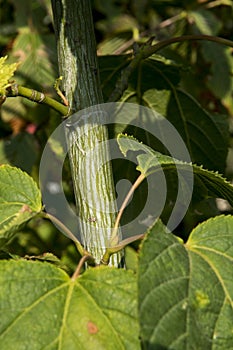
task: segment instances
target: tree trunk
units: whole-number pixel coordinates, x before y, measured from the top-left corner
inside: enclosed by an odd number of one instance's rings
[[[115,193],[111,166],[109,162],[109,150],[107,144],[99,149],[100,142],[108,139],[107,127],[101,124],[101,110],[97,117],[96,123],[89,124],[88,120],[81,125],[67,124],[67,141],[70,149],[69,155],[78,215],[80,219],[80,232],[85,249],[89,251],[99,263],[105,249],[110,243],[112,229],[114,225],[116,214]],[[90,2],[90,0],[52,0],[55,30],[57,41],[59,69],[62,76],[62,87],[72,112],[78,111],[91,106],[103,103],[96,53],[96,47]],[[119,265],[120,255],[115,254],[111,264]],[[90,150],[95,151],[93,157],[86,156]],[[101,164],[105,164],[101,171],[98,169]]]

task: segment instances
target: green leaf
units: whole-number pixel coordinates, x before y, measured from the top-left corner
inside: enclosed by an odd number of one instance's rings
[[[193,173],[195,185],[194,189],[206,198],[208,197],[223,198],[229,201],[230,204],[233,205],[233,186],[228,182],[219,174],[215,172],[209,171],[200,166],[193,164],[184,162],[162,154],[153,150],[149,147],[139,142],[135,138],[126,135],[120,134],[117,139],[121,152],[125,155],[130,151],[136,152],[136,158],[138,163],[137,170],[146,176],[152,175],[162,171],[168,173],[170,181],[168,185],[168,193],[172,189],[177,170],[180,170],[184,176],[178,180],[183,180],[183,197],[185,200],[185,195],[187,188],[185,187],[185,183]]]
[[[28,175],[19,169],[8,165],[2,165],[0,168],[0,243],[4,243],[11,238],[12,238],[14,233],[19,229],[20,225],[26,222],[42,210],[41,199],[41,194],[34,180]]]
[[[193,349],[220,350],[233,348],[232,326],[233,322],[233,277],[232,273],[233,263],[233,216],[220,216],[202,223],[194,229],[187,243],[183,244],[159,222],[151,229],[142,247],[139,258],[139,312],[141,328],[141,336],[144,349],[160,349],[164,348],[175,350]]]
[[[139,330],[137,320],[136,285],[136,278],[134,274],[128,271],[105,267],[101,268],[90,269],[74,281],[63,271],[50,264],[35,262],[27,262],[1,261],[0,266],[0,293],[1,297],[0,306],[1,312],[0,335],[0,350],[14,349],[17,343],[17,350],[28,349],[38,350],[47,349],[75,350],[112,349],[140,349],[138,337]]]
[[[137,272],[138,266],[138,252],[137,254],[136,250],[129,246],[126,246],[124,250],[125,254],[124,259],[125,257],[125,261],[126,269],[129,269],[135,272]]]
[[[0,57],[0,95],[5,95],[6,89],[8,87],[12,84],[9,83],[9,81],[14,74],[15,70],[16,71],[18,64],[16,63],[10,64],[6,64],[5,62],[7,58],[7,56],[3,57]]]

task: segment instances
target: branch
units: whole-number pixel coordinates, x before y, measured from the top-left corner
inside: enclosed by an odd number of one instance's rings
[[[186,41],[210,41],[231,47],[233,48],[233,41],[219,37],[207,35],[183,35],[185,36],[176,37],[162,41],[144,50],[143,55],[144,60],[153,54],[167,46],[168,46],[174,43]]]
[[[181,36],[172,38],[159,42],[156,44],[151,46],[147,43],[141,47],[139,51],[132,60],[130,64],[121,72],[121,76],[117,81],[116,86],[109,98],[109,102],[113,102],[119,100],[124,92],[128,86],[128,81],[130,76],[140,63],[141,61],[146,59],[160,50],[172,44],[185,41],[210,41],[231,47],[233,47],[233,41],[218,37],[214,36],[206,35],[185,35]]]
[[[43,93],[32,89],[21,86],[17,84],[12,84],[11,86],[7,88],[6,95],[6,97],[15,97],[19,96],[24,97],[34,102],[35,102],[47,105],[57,111],[64,116],[67,116],[69,113],[69,107],[65,106],[61,103],[54,99],[47,96]]]

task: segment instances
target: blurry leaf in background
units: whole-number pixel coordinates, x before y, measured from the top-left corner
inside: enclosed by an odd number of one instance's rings
[[[9,1],[1,0],[0,1],[0,55],[4,55],[6,54],[1,52],[5,47],[5,46],[9,46],[11,41],[14,37],[16,34],[17,29],[14,22],[13,13],[13,7],[12,5]]]
[[[225,107],[233,114],[233,98],[232,100],[233,92],[233,60],[232,51],[230,48],[226,48],[214,43],[205,42],[201,44],[203,56],[210,65],[210,73],[207,79],[207,85],[210,90],[216,97],[220,99]]]
[[[49,5],[47,0],[23,0],[19,1],[15,0],[10,0],[10,3],[13,4],[14,10],[15,11],[14,16],[14,20],[16,25],[19,29],[19,31],[25,27],[29,26],[31,29],[35,29],[39,32],[46,31],[47,24],[45,20],[51,8],[51,4]]]
[[[23,99],[19,97],[14,97],[16,98],[7,98],[1,108],[1,119],[6,123],[10,123],[11,120],[15,118],[18,118],[23,119],[23,117],[25,117],[27,113],[27,109],[26,108],[25,103],[23,103]]]
[[[34,165],[38,155],[38,148],[35,136],[26,132],[22,132],[14,136],[12,136],[5,140],[0,140],[0,163],[5,163],[10,164],[16,166],[29,173],[31,173],[33,165]]]
[[[125,33],[121,34],[118,34],[116,37],[115,35],[106,39],[99,44],[98,49],[98,53],[99,55],[103,55],[103,57],[105,57],[104,55],[109,55],[114,54],[118,52],[118,50],[123,48],[125,44],[131,40],[132,36],[130,33]]]
[[[118,1],[118,4],[115,4],[115,0],[110,0],[106,2],[105,0],[94,0],[93,3],[93,8],[95,9],[107,17],[111,17],[119,15],[121,12],[121,7],[124,3],[128,2],[123,0]]]
[[[36,88],[41,87],[45,89],[54,84],[56,73],[56,58],[55,43],[54,36],[50,34],[43,35],[36,32],[31,32],[29,28],[24,28],[26,29],[22,30],[15,40],[11,54],[11,60],[17,60],[20,64],[16,77],[17,83],[22,84],[26,82],[31,85]]]
[[[111,22],[106,22],[102,21],[98,23],[97,28],[109,33],[110,34],[116,34],[124,32],[133,32],[136,28],[137,30],[138,26],[137,22],[134,18],[129,15],[120,15],[122,16],[113,17],[111,18]]]
[[[11,85],[9,82],[17,68],[18,64],[16,63],[14,63],[10,64],[6,62],[7,58],[7,56],[3,57],[0,57],[0,95],[4,96],[6,92],[6,88]]]
[[[233,80],[232,76],[233,72],[233,62],[232,49],[228,48],[216,43],[212,43],[205,41],[200,43],[201,51],[206,63],[210,65],[210,70],[207,76],[207,86],[217,98],[221,99],[222,102],[225,107],[228,108],[231,113],[233,113],[233,104],[232,100],[233,88]],[[189,18],[194,21],[194,33],[211,35],[215,36],[219,35],[222,28],[223,24],[218,17],[208,10],[205,10],[201,10],[195,11],[189,13]]]
[[[54,82],[57,70],[57,60],[54,34],[50,33],[46,19],[48,15],[47,9],[41,6],[41,2],[37,0],[29,1],[31,0],[21,0],[23,1],[12,0],[15,11],[15,22],[18,29],[18,34],[12,44],[12,49],[9,55],[11,59],[15,61],[16,59],[21,63],[18,71],[17,82],[22,84],[26,81],[33,84],[32,88],[41,86],[45,88],[49,86]]]
[[[207,10],[203,9],[198,9],[200,10],[192,11],[188,12],[189,19],[194,26],[194,33],[200,34],[198,33],[215,36],[219,33],[220,30],[222,25],[221,22],[214,14]]]
[[[17,29],[17,34],[8,49],[9,62],[16,62],[20,64],[16,75],[15,73],[15,82],[22,85],[39,90],[48,94],[55,94],[53,87],[57,74],[57,59],[54,34],[50,31],[51,20],[50,16],[51,6],[48,2],[36,0],[31,1],[27,0],[20,1],[12,0],[15,25]],[[21,98],[16,103],[16,98],[7,99],[7,104],[3,104],[2,109],[4,116],[8,121],[13,117],[21,117],[28,120],[28,112],[30,112],[32,119],[36,110],[35,105],[31,102]],[[39,106],[41,111],[43,107]]]

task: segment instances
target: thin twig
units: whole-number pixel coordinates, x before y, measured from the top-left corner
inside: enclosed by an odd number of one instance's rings
[[[73,281],[77,279],[77,278],[80,274],[81,269],[85,262],[91,258],[90,255],[86,255],[82,256],[82,257],[79,262],[76,269],[71,278]]]
[[[110,248],[113,242],[114,242],[117,235],[118,228],[119,224],[120,221],[124,211],[130,198],[136,189],[141,183],[145,178],[145,176],[144,174],[140,174],[140,175],[134,183],[130,189],[123,202],[118,213],[113,229],[110,241]]]
[[[144,60],[148,58],[162,49],[168,46],[179,42],[190,41],[210,41],[231,47],[233,47],[233,41],[226,39],[214,36],[206,35],[186,35],[182,36],[176,37],[161,41],[151,46],[145,45],[142,46],[139,52],[132,60],[126,68],[122,71],[119,79],[117,80],[115,88],[111,94],[109,98],[109,102],[113,102],[119,100],[126,89],[127,89],[128,85],[129,78],[134,70],[135,70],[142,60]]]
[[[231,47],[233,47],[233,41],[219,37],[208,35],[183,35],[185,36],[181,36],[168,39],[157,43],[143,50],[142,56],[143,60],[149,57],[153,54],[162,49],[172,44],[180,42],[189,41],[209,41],[217,43]]]
[[[104,265],[108,265],[111,256],[124,248],[124,246],[135,240],[142,238],[141,235],[135,236],[128,239],[122,241],[120,244],[114,245],[113,244],[116,240],[119,223],[123,213],[130,198],[136,189],[145,178],[146,177],[144,174],[140,174],[140,175],[136,180],[130,189],[125,198],[121,206],[119,211],[115,222],[110,240],[110,247],[106,249],[100,263]]]
[[[45,95],[45,94],[36,90],[27,88],[17,84],[13,84],[7,88],[6,93],[6,97],[15,97],[19,96],[24,97],[34,102],[47,105],[60,113],[61,115],[66,116],[68,115],[70,108],[66,106],[54,99]]]
[[[54,87],[58,95],[62,100],[65,106],[69,106],[69,102],[68,101],[60,89],[60,83],[62,79],[62,76],[61,76],[57,79],[56,80],[54,84]]]
[[[47,218],[58,225],[58,226],[69,238],[73,240],[78,250],[82,257],[86,255],[90,256],[90,254],[86,251],[78,240],[74,235],[68,228],[68,227],[63,224],[59,219],[51,214],[47,213],[43,211],[42,213],[41,213],[44,218]]]
[[[136,189],[141,183],[145,178],[145,176],[144,174],[140,174],[140,175],[134,183],[130,189],[123,202],[118,213],[114,226],[113,230],[118,228],[120,220],[128,202],[130,198]]]

